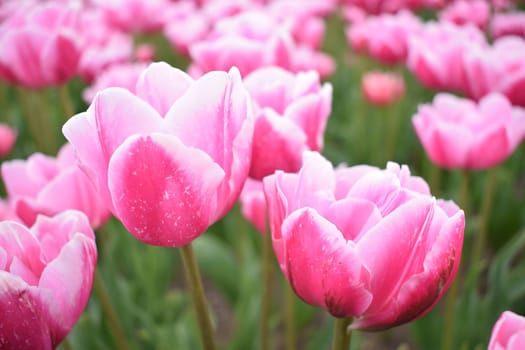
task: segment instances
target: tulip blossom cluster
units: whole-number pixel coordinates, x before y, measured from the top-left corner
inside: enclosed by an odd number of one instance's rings
[[[109,217],[109,211],[101,199],[93,185],[83,172],[78,168],[71,144],[65,144],[56,158],[50,157],[40,153],[33,154],[27,161],[21,160],[14,160],[3,162],[1,166],[2,177],[7,191],[9,202],[17,216],[25,225],[31,226],[37,220],[37,216],[41,214],[52,216],[69,209],[75,209],[85,213],[93,227],[97,227],[104,223]]]
[[[185,73],[164,63],[152,63],[139,78],[135,94],[123,88],[108,88],[98,93],[87,111],[72,117],[63,127],[64,134],[76,150],[82,168],[91,179],[107,205],[133,235],[145,243],[172,247],[186,245],[201,234],[213,223],[225,215],[237,199],[249,171],[253,130],[253,117],[248,92],[244,89],[238,70],[232,69],[228,72],[212,72],[195,81]]]
[[[411,176],[407,167],[390,162],[384,170],[369,166],[340,167],[334,170],[329,162],[317,153],[307,151],[301,170],[295,174],[279,171],[264,179],[264,190],[269,212],[269,219],[274,250],[281,269],[294,290],[305,302],[324,308],[336,317],[355,318],[350,328],[377,330],[392,327],[421,317],[435,305],[450,285],[458,269],[462,249],[464,226],[464,213],[453,202],[437,200],[431,196],[428,186],[421,178]]]
[[[97,253],[93,232],[86,217],[81,213],[73,211],[66,211],[54,217],[39,216],[35,224],[29,229],[19,223],[11,221],[0,221],[0,313],[2,317],[0,321],[0,349],[32,349],[51,350],[58,346],[73,327],[86,305],[90,294],[97,257]]]
[[[444,93],[439,93],[431,105],[421,105],[417,113],[413,118],[413,124],[416,132],[429,158],[435,163],[446,168],[480,169],[496,165],[506,159],[525,138],[525,109],[512,106],[505,96],[495,93],[488,95],[480,100],[479,103]]]

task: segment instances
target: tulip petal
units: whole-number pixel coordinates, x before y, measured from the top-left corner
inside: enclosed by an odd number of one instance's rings
[[[49,350],[54,349],[58,342],[53,341],[47,318],[47,310],[43,305],[46,303],[39,300],[39,295],[34,288],[30,287],[19,278],[14,276],[9,273],[4,271],[0,271],[0,315],[2,315],[0,322],[0,349],[25,350],[35,350],[33,349]],[[40,296],[44,295],[40,292]]]
[[[285,241],[287,264],[288,279],[295,292],[305,301],[313,305],[326,307],[337,316],[352,316],[361,314],[370,304],[371,296],[367,289],[370,276],[357,256],[352,242],[347,242],[335,226],[317,213],[314,209],[305,208],[292,213],[283,223],[283,237]]]
[[[416,259],[421,260],[427,252],[420,252],[422,244],[425,240],[432,217],[435,203],[433,199],[421,196],[410,201],[396,209],[370,230],[357,244],[357,250],[365,265],[372,274],[372,292],[374,296],[374,301],[371,306],[372,309],[367,311],[372,313],[388,301],[391,296],[396,294],[403,281],[406,271],[412,264],[417,264]]]
[[[224,171],[204,152],[184,145],[174,136],[163,134],[153,134],[149,136],[137,136],[128,138],[114,153],[109,166],[108,182],[117,216],[132,234],[145,243],[164,246],[181,246],[189,243],[206,230],[208,226],[217,219],[218,189],[224,178]]]
[[[476,137],[475,142],[472,143],[468,158],[468,161],[466,165],[469,169],[481,169],[496,165],[505,159],[510,154],[510,143],[509,136],[506,129],[502,124],[484,132]]]
[[[167,112],[176,100],[180,98],[188,89],[193,83],[193,79],[184,72],[171,66],[164,62],[157,62],[149,65],[141,75],[137,83],[136,90],[136,94],[155,108],[161,116],[165,116]]]

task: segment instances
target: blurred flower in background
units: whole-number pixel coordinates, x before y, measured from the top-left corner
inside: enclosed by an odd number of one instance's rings
[[[17,132],[13,128],[8,125],[4,123],[0,123],[0,159],[6,156],[10,153],[14,146],[16,142],[17,138]]]
[[[451,94],[441,93],[435,96],[432,105],[420,105],[417,113],[412,120],[416,133],[422,144],[428,156],[434,163],[446,168],[479,169],[493,166],[505,160],[525,138],[525,109],[512,106],[505,96],[497,93],[493,93],[483,98],[477,103],[471,100],[457,97]]]
[[[518,350],[525,347],[525,317],[519,315],[510,311],[503,312],[493,328],[488,348],[488,350]]]
[[[470,24],[475,25],[482,30],[485,30],[490,19],[490,4],[485,0],[456,0],[452,2],[438,14],[438,18],[442,21],[448,21],[459,25]]]
[[[365,72],[362,78],[361,85],[364,97],[370,104],[377,105],[389,105],[401,99],[405,93],[405,85],[403,77],[399,74],[376,71]]]

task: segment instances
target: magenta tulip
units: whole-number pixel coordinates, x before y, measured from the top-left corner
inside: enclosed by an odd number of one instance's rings
[[[488,350],[519,350],[525,348],[525,317],[521,316],[510,311],[504,311],[494,326],[492,332],[488,348]]]
[[[369,166],[339,167],[334,171],[331,164],[316,152],[305,152],[302,170],[296,174],[279,171],[263,180],[274,250],[281,269],[297,295],[307,303],[324,308],[335,317],[354,318],[351,329],[381,330],[414,320],[426,314],[446,292],[457,272],[462,248],[464,228],[464,213],[453,202],[438,200],[431,196],[428,186],[422,178],[411,176],[407,166],[389,163],[385,171]]]
[[[436,95],[432,104],[420,106],[418,112],[413,118],[413,126],[427,154],[432,161],[440,166],[447,168],[480,169],[496,165],[506,159],[515,149],[525,137],[525,109],[512,106],[505,96],[495,93],[486,96],[477,104],[473,101],[444,93]]]
[[[26,160],[13,160],[2,163],[1,169],[2,175],[10,202],[17,216],[28,226],[33,225],[39,214],[52,216],[68,209],[75,209],[84,213],[89,219],[91,225],[95,228],[103,224],[109,218],[110,213],[88,177],[77,166],[71,145],[66,144],[61,149],[56,159],[40,153],[35,153]]]
[[[459,25],[463,25],[469,23],[475,25],[482,30],[487,27],[490,17],[490,4],[485,0],[457,0],[450,3],[444,10],[439,13],[439,19],[443,21],[448,21]]]
[[[332,87],[329,83],[321,84],[319,76],[315,71],[294,74],[277,67],[268,67],[259,69],[246,77],[244,81],[247,89],[255,102],[256,106],[256,117],[252,153],[252,162],[249,176],[259,180],[279,169],[291,172],[299,171],[303,150],[321,151],[323,144],[323,135],[331,109],[332,93]]]
[[[208,227],[226,214],[236,201],[248,174],[251,157],[251,142],[253,134],[253,117],[247,91],[243,87],[239,72],[234,68],[228,72],[212,72],[195,81],[182,71],[163,63],[153,63],[141,75],[136,87],[136,95],[123,88],[109,88],[98,93],[87,111],[74,116],[63,126],[63,133],[75,148],[82,168],[86,172],[113,213],[137,239],[149,244],[174,247],[186,245],[205,231]]]
[[[97,257],[97,253],[93,232],[86,218],[82,213],[74,211],[66,211],[52,218],[40,216],[31,230],[18,223],[10,221],[0,222],[0,315],[0,348],[22,350],[48,350],[56,348],[71,330],[86,306],[90,294]]]
[[[494,38],[498,38],[503,36],[514,35],[518,36],[525,37],[525,12],[510,12],[508,13],[497,13],[492,17],[491,26],[491,33]]]
[[[245,219],[249,221],[257,230],[261,234],[265,234],[267,226],[266,219],[266,205],[263,188],[263,181],[248,178],[239,197],[241,205],[241,212]]]

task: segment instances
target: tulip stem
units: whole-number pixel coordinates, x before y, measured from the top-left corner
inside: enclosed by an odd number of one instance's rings
[[[103,313],[107,319],[113,337],[118,350],[125,350],[129,349],[124,331],[122,326],[119,320],[116,312],[111,301],[110,297],[98,268],[95,271],[93,286],[94,291],[98,298],[101,304]]]
[[[482,204],[480,214],[480,219],[479,230],[475,238],[472,256],[471,257],[471,267],[479,263],[484,247],[488,230],[488,224],[490,213],[492,207],[497,181],[497,167],[496,167],[489,170],[486,176],[485,190],[483,194],[484,198]]]
[[[69,88],[67,84],[63,84],[59,86],[58,85],[57,90],[58,94],[64,115],[64,118],[66,121],[75,114],[75,111],[73,106],[73,102],[71,98],[71,96],[69,92]]]
[[[388,111],[386,117],[388,118],[387,125],[388,129],[387,134],[387,156],[386,162],[395,160],[395,154],[397,139],[399,131],[399,122],[398,118],[399,110],[399,102],[397,102],[396,105],[388,107]]]
[[[263,242],[262,243],[262,284],[263,292],[262,290],[261,308],[260,331],[261,350],[266,350],[270,349],[269,322],[271,310],[271,306],[273,281],[272,247],[271,234],[267,231],[262,238]]]
[[[290,285],[286,281],[285,286],[285,322],[286,336],[285,340],[286,350],[293,350],[297,349],[297,340],[295,320],[295,302],[296,296]]]
[[[352,321],[352,318],[336,318],[334,324],[334,329],[332,343],[332,350],[348,350],[350,346],[351,336],[351,332],[348,328]]]
[[[452,283],[447,293],[445,301],[444,331],[443,334],[443,350],[451,350],[453,346],[455,314],[456,298],[457,300],[459,278],[456,278]],[[467,169],[462,172],[460,202],[460,206],[466,214],[468,211],[468,196],[470,184],[470,173]]]
[[[188,290],[192,298],[194,308],[199,327],[200,335],[203,349],[208,350],[213,350],[216,348],[213,328],[212,324],[207,300],[205,294],[200,273],[191,244],[183,246],[179,249],[182,259],[185,275]]]

